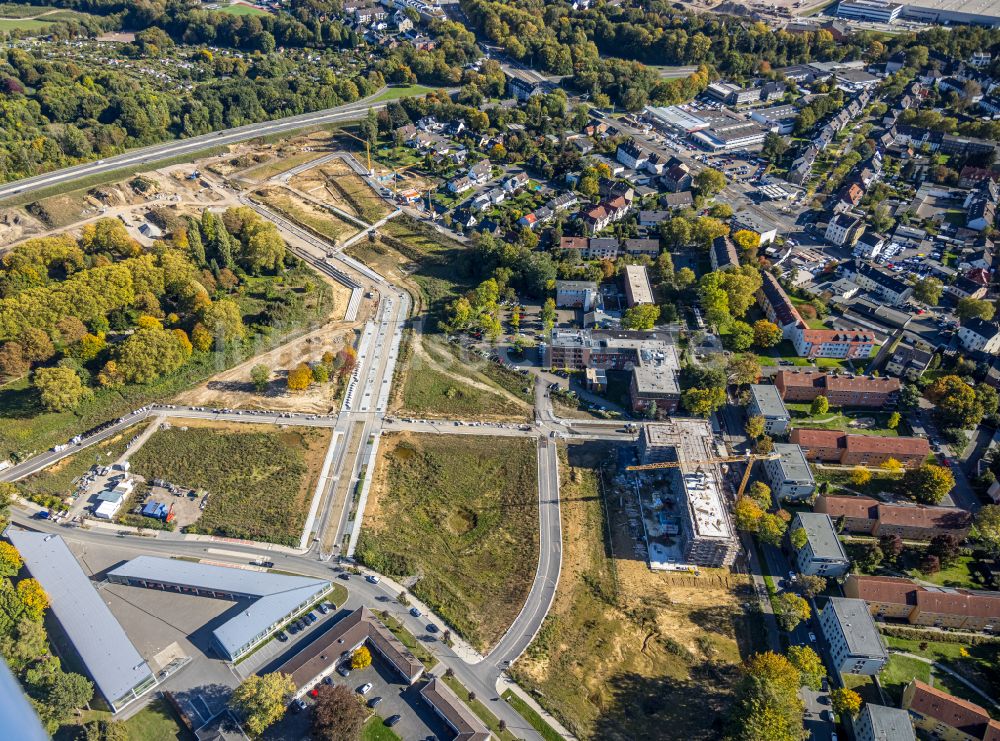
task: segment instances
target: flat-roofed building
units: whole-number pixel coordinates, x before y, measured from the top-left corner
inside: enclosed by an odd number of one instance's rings
[[[421,677],[424,671],[424,666],[367,607],[361,607],[340,620],[318,638],[285,662],[277,671],[290,675],[296,687],[295,697],[302,696],[336,670],[338,663],[347,658],[356,650],[366,644],[390,664],[411,685]]]
[[[798,500],[808,498],[815,490],[815,481],[809,465],[801,448],[794,444],[777,443],[773,445],[774,452],[778,454],[778,458],[764,460],[762,463],[765,474],[773,494],[777,501],[786,500]]]
[[[769,130],[758,122],[738,115],[726,108],[698,113],[701,118],[708,122],[708,126],[691,133],[689,138],[698,145],[710,151],[726,151],[750,147],[761,144]]]
[[[794,123],[798,115],[798,110],[795,106],[785,104],[755,110],[750,113],[751,118],[769,129],[782,135],[790,134],[794,129]]]
[[[332,589],[331,582],[317,578],[295,576],[150,556],[140,556],[108,572],[107,577],[109,582],[131,586],[157,589],[220,599],[251,600],[250,604],[212,631],[214,646],[224,658],[234,661],[245,655],[266,640],[290,619],[321,599]]]
[[[908,713],[915,728],[923,732],[930,738],[942,741],[996,741],[1000,736],[1000,721],[993,720],[988,712],[979,705],[952,695],[915,679],[904,689],[901,705]]]
[[[879,673],[888,661],[888,654],[865,602],[859,599],[830,597],[819,616],[820,627],[829,647],[829,658],[833,667],[842,674],[849,674],[873,676]]]
[[[647,268],[641,265],[626,265],[624,275],[624,285],[626,298],[629,308],[642,304],[654,304],[655,302],[651,285],[649,280]]]
[[[598,296],[598,288],[596,283],[592,281],[582,281],[560,280],[556,282],[556,306],[563,308],[579,308],[585,311],[590,311],[594,306]]]
[[[766,435],[775,436],[782,436],[786,433],[790,420],[790,415],[777,388],[769,384],[755,384],[750,386],[750,401],[748,408],[750,416],[759,416],[763,418]]]
[[[455,741],[490,741],[492,736],[489,730],[485,725],[457,695],[441,680],[435,677],[421,688],[420,693],[421,697],[448,726],[455,734]]]
[[[829,514],[835,522],[842,522],[842,530],[851,533],[872,535],[878,537],[885,535],[899,535],[902,539],[929,541],[936,535],[947,534],[955,535],[959,540],[965,540],[971,528],[973,518],[968,511],[955,507],[945,507],[909,504],[886,504],[872,498],[853,496],[822,496],[816,499],[815,511]]]
[[[908,713],[903,709],[878,705],[867,702],[853,723],[854,732],[856,741],[916,741],[913,726]]]
[[[796,563],[800,573],[825,577],[839,577],[846,573],[850,567],[850,562],[836,532],[830,517],[824,514],[809,512],[798,512],[792,522],[791,531],[801,528],[805,533],[807,542],[796,552]]]
[[[902,11],[904,6],[898,3],[884,2],[877,0],[841,0],[838,4],[836,13],[838,17],[856,20],[883,23],[890,23],[896,20]]]
[[[646,414],[654,403],[658,414],[671,414],[677,411],[680,400],[679,370],[680,366],[674,345],[669,343],[659,343],[655,346],[651,345],[639,349],[638,362],[633,366],[630,382],[630,399],[633,411]]]
[[[1000,26],[1000,2],[996,0],[910,0],[903,6],[902,13],[903,18],[931,24],[945,25],[950,24],[969,24],[996,27]]]
[[[39,582],[49,600],[49,606],[99,691],[113,712],[117,712],[157,684],[155,676],[77,561],[62,538],[56,535],[27,531],[10,525],[4,534],[19,552],[30,575]]]

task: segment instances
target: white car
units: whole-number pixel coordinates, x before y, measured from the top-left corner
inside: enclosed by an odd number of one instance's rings
[[[358,688],[357,692],[362,695],[366,695],[372,688],[374,686],[370,683],[366,683]]]
[[[369,575],[365,577],[367,582],[374,584],[378,584],[380,581],[380,577],[375,575]]]

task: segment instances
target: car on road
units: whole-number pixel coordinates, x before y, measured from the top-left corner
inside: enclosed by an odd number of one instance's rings
[[[380,583],[380,577],[375,575],[367,575],[365,578],[369,583],[376,584]]]
[[[381,696],[377,696],[369,700],[367,704],[369,708],[374,708],[380,703],[381,703],[383,698]]]
[[[371,690],[373,686],[372,683],[366,683],[357,689],[358,694],[365,695]]]
[[[398,714],[394,714],[385,720],[384,723],[387,727],[391,727],[397,724],[401,720],[401,716]]]
[[[409,614],[414,617],[420,617],[422,613],[419,609],[415,607],[411,607],[409,611]]]
[[[338,574],[338,578],[342,579],[343,580],[349,580],[351,575],[346,572],[341,572],[343,573]]]
[[[815,643],[817,639],[816,640],[816,636],[813,632],[809,632],[808,635],[810,642]]]

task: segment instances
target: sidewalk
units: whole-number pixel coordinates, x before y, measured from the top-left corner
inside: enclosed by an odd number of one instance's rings
[[[531,708],[550,726],[565,739],[575,741],[576,737],[570,732],[553,716],[536,702],[526,691],[513,681],[504,673],[497,679],[497,691],[502,696],[508,689]]]

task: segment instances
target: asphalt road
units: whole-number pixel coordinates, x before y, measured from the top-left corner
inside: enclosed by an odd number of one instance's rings
[[[95,162],[57,170],[41,175],[16,181],[0,186],[0,200],[15,195],[70,182],[74,180],[139,165],[151,164],[195,153],[208,148],[291,131],[308,126],[350,121],[370,108],[378,110],[385,107],[387,102],[374,102],[387,88],[382,88],[372,95],[355,102],[332,108],[234,128],[181,140],[175,140],[133,150]]]

